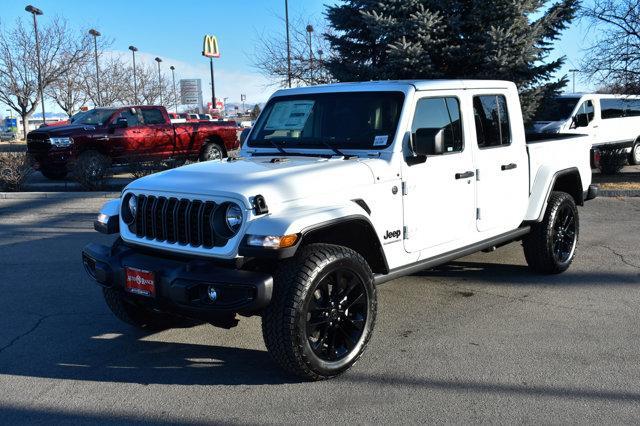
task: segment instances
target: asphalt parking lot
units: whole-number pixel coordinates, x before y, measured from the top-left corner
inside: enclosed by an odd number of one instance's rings
[[[259,318],[243,319],[237,328],[226,331],[203,325],[146,335],[117,321],[104,305],[100,291],[85,274],[80,263],[80,248],[89,241],[108,243],[113,239],[91,231],[94,214],[105,199],[88,196],[84,198],[0,199],[0,423],[176,423],[399,423],[433,422],[568,423],[638,423],[640,415],[640,198],[596,199],[581,209],[581,239],[577,258],[569,272],[558,276],[537,276],[527,271],[519,244],[511,244],[492,253],[477,254],[439,268],[388,283],[379,288],[379,314],[375,333],[366,354],[349,373],[328,382],[302,383],[283,375],[270,360],[262,342]]]

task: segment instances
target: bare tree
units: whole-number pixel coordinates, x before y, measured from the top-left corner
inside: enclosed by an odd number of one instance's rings
[[[170,96],[172,92],[171,77],[162,74],[161,85],[158,79],[158,74],[157,67],[152,64],[139,63],[136,68],[136,75],[138,91],[138,103],[150,105],[158,105],[161,97],[166,102],[171,103],[173,98]],[[128,78],[129,85],[130,101],[133,101],[133,85],[132,78]],[[133,76],[133,71],[129,69],[129,75]]]
[[[101,55],[99,67],[100,71],[100,95],[97,91],[97,84],[95,70],[95,64],[89,62],[83,69],[83,84],[84,92],[87,97],[94,105],[109,106],[118,105],[126,102],[127,95],[132,73],[127,63],[117,56],[111,56],[107,57]]]
[[[34,36],[33,29],[23,23],[21,19],[17,19],[12,30],[0,26],[0,101],[4,103],[19,114],[24,124],[24,137],[26,138],[28,118],[35,110],[41,100],[38,89],[37,70],[37,62],[34,52]],[[47,89],[52,83],[58,80],[71,69],[84,61],[90,54],[90,44],[88,36],[75,33],[69,29],[67,22],[63,19],[56,17],[40,28],[41,75],[43,89]]]
[[[640,93],[640,0],[594,0],[590,5],[583,8],[583,16],[592,23],[592,28],[597,28],[599,35],[594,44],[590,47],[582,65],[585,75],[594,79],[609,91],[629,93]]]
[[[47,96],[53,99],[60,108],[70,117],[78,111],[80,107],[87,103],[88,97],[84,88],[84,68],[80,65],[71,69],[57,80],[50,85],[46,92]]]
[[[291,78],[293,86],[311,85],[327,83],[331,81],[330,76],[324,64],[330,53],[330,48],[324,36],[327,30],[323,22],[315,22],[310,24],[313,30],[310,34],[306,29],[310,23],[299,18],[290,23]],[[284,33],[267,36],[263,33],[259,35],[252,61],[253,67],[272,81],[274,85],[284,87],[288,84],[288,71],[286,37]],[[311,43],[308,41],[311,34]]]

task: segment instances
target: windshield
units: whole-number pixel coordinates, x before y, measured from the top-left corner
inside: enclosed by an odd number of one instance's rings
[[[330,93],[280,97],[272,99],[266,106],[248,143],[252,147],[271,147],[275,144],[283,149],[300,148],[316,148],[325,149],[329,146],[340,149],[383,149],[391,144],[395,135],[404,98],[401,92],[354,92],[352,93]]]
[[[73,123],[75,124],[98,125],[102,125],[112,116],[116,109],[105,109],[101,108],[99,109],[95,109],[84,112],[80,117],[74,118]]]
[[[571,117],[571,114],[575,108],[580,98],[548,98],[543,101],[541,108],[535,116],[533,120],[534,122],[547,121],[561,121],[566,120]]]

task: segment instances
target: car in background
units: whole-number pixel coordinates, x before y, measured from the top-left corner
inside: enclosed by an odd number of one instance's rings
[[[181,117],[181,115],[177,113],[168,113],[171,123],[183,123],[187,122],[186,118]]]
[[[219,160],[227,156],[228,151],[239,148],[238,136],[235,128],[214,123],[196,122],[172,123],[165,108],[161,106],[129,106],[123,107],[96,108],[86,112],[67,126],[49,126],[30,132],[27,136],[27,151],[34,161],[34,167],[40,170],[45,177],[52,179],[64,178],[75,165],[91,167],[96,174],[113,165],[125,165],[143,161],[148,162],[172,160],[177,162],[189,160]]]
[[[626,159],[632,165],[640,165],[640,96],[603,94],[569,94],[544,100],[542,107],[533,120],[532,125],[528,128],[528,133],[546,134],[561,133],[589,135],[592,145],[592,152],[593,166],[599,166],[604,173],[615,173],[623,166]]]

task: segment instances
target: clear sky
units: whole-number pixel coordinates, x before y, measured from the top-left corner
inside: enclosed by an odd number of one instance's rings
[[[151,62],[157,56],[163,58],[162,66],[167,68],[171,65],[176,66],[176,78],[202,78],[204,99],[210,94],[208,60],[201,56],[203,34],[215,34],[219,40],[221,58],[214,60],[216,75],[216,94],[218,98],[228,97],[230,102],[239,102],[241,93],[247,93],[247,102],[264,102],[275,88],[251,66],[251,58],[261,34],[284,33],[283,24],[279,17],[284,16],[284,0],[252,0],[202,1],[182,0],[178,2],[142,0],[112,0],[108,1],[86,0],[32,0],[33,5],[43,10],[44,15],[38,18],[44,21],[55,15],[65,16],[73,26],[79,29],[93,27],[114,41],[112,47],[113,51],[129,53],[126,48],[132,44],[139,48],[139,60]],[[587,32],[584,24],[574,23],[556,46],[556,51],[553,56],[567,55],[569,61],[562,73],[579,66],[581,56],[592,35]],[[321,19],[326,4],[335,2],[331,0],[289,0],[290,17],[314,21]],[[31,18],[24,10],[27,2],[23,0],[3,0],[0,15],[0,22],[10,26],[16,17]],[[577,80],[577,91],[592,89],[590,85]]]

